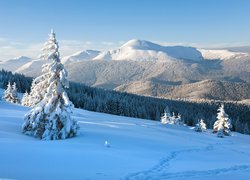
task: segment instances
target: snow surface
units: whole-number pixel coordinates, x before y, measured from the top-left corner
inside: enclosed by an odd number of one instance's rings
[[[120,179],[132,180],[139,179],[157,179],[155,180],[167,179],[250,179],[250,136],[237,133],[233,133],[233,136],[224,138],[218,138],[210,132],[202,133],[198,133],[189,127],[170,125],[163,125],[159,122],[111,115],[75,109],[74,118],[78,120],[81,127],[80,133],[77,137],[65,140],[51,141],[42,141],[21,133],[21,126],[23,122],[23,117],[29,108],[0,101],[0,180],[5,178],[12,179],[95,179],[105,180]]]

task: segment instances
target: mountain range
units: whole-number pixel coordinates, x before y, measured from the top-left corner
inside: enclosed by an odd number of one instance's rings
[[[69,73],[69,79],[73,81],[82,83],[91,86],[150,96],[155,96],[163,98],[202,99],[231,100],[241,100],[250,99],[250,56],[245,47],[241,50],[240,48],[224,49],[201,49],[193,47],[177,46],[164,46],[151,42],[143,40],[130,40],[119,48],[112,50],[102,52],[95,50],[85,50],[66,57],[62,57],[62,61],[65,65]],[[20,57],[11,60],[0,62],[0,67],[11,71],[26,74],[24,75],[35,77],[41,74],[41,66],[47,61],[39,59],[33,60],[26,57]]]

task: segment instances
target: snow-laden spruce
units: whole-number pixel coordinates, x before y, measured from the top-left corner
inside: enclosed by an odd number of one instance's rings
[[[203,119],[200,119],[196,125],[195,127],[195,131],[199,132],[203,132],[206,131],[206,125]]]
[[[48,80],[48,87],[42,101],[35,105],[33,109],[25,115],[25,122],[23,125],[22,129],[25,134],[34,136],[44,140],[50,140],[63,139],[75,136],[79,127],[78,123],[71,117],[73,106],[66,93],[64,89],[68,87],[67,72],[63,65],[60,61],[60,57],[58,49],[59,47],[55,37],[55,33],[52,30],[48,40],[45,44],[43,51],[44,52],[43,57],[47,59],[53,61],[45,66],[47,70]]]
[[[213,131],[215,134],[216,132],[218,137],[223,137],[224,135],[229,136],[231,132],[230,129],[232,128],[231,121],[229,118],[229,117],[226,113],[224,109],[224,105],[223,104],[219,107],[217,115],[217,120],[214,124],[213,129]]]
[[[27,91],[23,94],[23,97],[21,103],[23,106],[29,106],[29,95]]]
[[[164,124],[175,124],[172,122],[172,118],[168,107],[167,106],[164,110],[164,112],[161,118],[161,123]]]
[[[18,97],[16,85],[15,81],[12,86],[10,83],[10,81],[7,86],[7,88],[4,92],[3,100],[4,98],[7,102],[16,103],[20,103],[20,101]]]

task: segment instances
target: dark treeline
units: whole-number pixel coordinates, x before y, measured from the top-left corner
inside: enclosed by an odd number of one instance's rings
[[[25,75],[15,73],[13,74],[12,72],[4,70],[0,70],[0,87],[4,89],[6,89],[7,86],[9,82],[12,84],[15,82],[16,82],[16,86],[19,92],[23,93],[27,90],[28,91],[30,91],[31,84],[32,82],[32,78],[28,77],[23,76]]]
[[[199,119],[204,118],[208,128],[212,128],[215,121],[216,120],[217,110],[221,102],[217,101],[208,101],[192,102],[176,100],[170,100],[148,97],[125,93],[89,87],[85,85],[71,82],[67,92],[70,99],[77,108],[82,108],[87,110],[119,115],[146,119],[159,120],[162,112],[167,105],[171,112],[180,113],[186,124],[193,127]],[[234,102],[223,102],[225,106],[225,110],[232,120],[233,130],[241,133],[250,134],[250,106]],[[32,79],[19,74],[15,74],[2,70],[0,73],[0,82],[2,82],[2,87],[5,87],[9,81],[15,81],[20,92],[24,92],[30,88]]]

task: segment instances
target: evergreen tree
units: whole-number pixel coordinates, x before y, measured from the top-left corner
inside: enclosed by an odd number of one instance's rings
[[[171,121],[171,116],[168,106],[166,106],[164,110],[164,112],[161,118],[161,123],[164,124],[172,124]]]
[[[184,123],[183,119],[182,119],[180,114],[178,113],[177,117],[175,117],[174,122],[175,125],[184,125]]]
[[[7,102],[16,103],[20,103],[20,101],[18,97],[16,85],[15,81],[14,83],[11,87],[10,81],[7,86],[7,88],[4,92],[3,100],[4,98]]]
[[[204,119],[200,119],[196,125],[195,127],[195,131],[199,132],[203,132],[206,131],[206,125],[204,121],[202,120]]]
[[[172,112],[172,116],[170,118],[170,123],[168,124],[175,124],[176,122],[176,116],[174,112]]]
[[[29,106],[29,95],[27,91],[26,91],[23,96],[21,103],[23,106]]]
[[[20,103],[20,100],[18,96],[16,85],[15,81],[12,86],[12,93],[13,103]]]
[[[231,120],[230,120],[228,115],[226,114],[224,109],[224,105],[223,104],[219,107],[217,115],[217,121],[214,123],[213,130],[214,133],[218,133],[218,137],[222,137],[224,135],[229,136],[231,131],[230,130],[232,126],[231,124]]]
[[[46,65],[47,71],[49,74],[49,80],[48,78],[49,85],[47,89],[44,97],[41,102],[37,104],[30,112],[25,115],[25,122],[22,128],[24,133],[30,135],[46,140],[50,140],[63,139],[75,136],[79,127],[78,123],[71,117],[73,105],[69,99],[65,90],[68,86],[67,76],[67,72],[64,67],[60,60],[60,57],[58,49],[59,47],[55,37],[55,34],[52,29],[49,39],[45,44],[44,50],[44,57],[53,62]]]
[[[5,99],[5,101],[13,103],[12,88],[11,84],[9,83],[11,82],[9,82],[5,91],[4,90],[4,94],[3,99]]]

